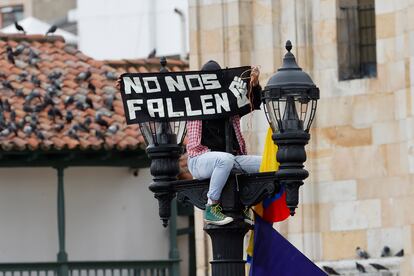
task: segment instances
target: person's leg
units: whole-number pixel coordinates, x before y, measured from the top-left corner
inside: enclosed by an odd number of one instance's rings
[[[246,173],[255,173],[259,172],[261,162],[262,158],[261,156],[247,155],[238,155],[240,156],[235,156],[235,168],[241,170]],[[252,225],[254,224],[254,221],[251,215],[251,213],[250,209],[247,205],[243,211],[243,217],[245,222]]]
[[[234,156],[224,152],[208,152],[201,155],[189,159],[188,166],[190,171],[195,178],[200,179],[205,179],[210,177],[210,182],[208,194],[208,202],[204,214],[204,222],[219,225],[224,225],[233,221],[233,218],[227,216],[222,213],[219,201],[221,194],[223,188],[234,165]]]
[[[237,155],[239,156],[235,156],[234,167],[247,173],[254,173],[259,172],[260,166],[262,160],[262,156],[248,155]]]
[[[209,199],[213,200],[213,203],[217,203],[220,198],[221,193],[223,188],[234,165],[234,156],[228,153],[222,152],[212,152],[208,152],[198,156],[189,159],[189,169],[194,178],[203,179],[210,178],[209,190],[207,195]]]

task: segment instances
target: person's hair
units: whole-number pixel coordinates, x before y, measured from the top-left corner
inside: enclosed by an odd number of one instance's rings
[[[204,71],[211,71],[220,70],[221,68],[221,67],[217,62],[213,60],[210,60],[202,66],[201,70]]]

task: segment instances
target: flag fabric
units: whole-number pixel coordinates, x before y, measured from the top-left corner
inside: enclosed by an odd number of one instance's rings
[[[256,215],[255,219],[254,234],[254,259],[252,262],[250,272],[250,276],[270,276],[274,275],[281,276],[321,276],[326,274],[279,233],[272,227],[272,225]]]
[[[255,212],[259,214],[262,218],[269,222],[275,222],[282,221],[289,217],[290,213],[288,208],[286,204],[286,194],[283,186],[280,191],[272,197],[266,199],[254,207]],[[277,171],[279,167],[279,164],[276,159],[277,147],[274,143],[272,139],[272,131],[269,126],[266,136],[261,166],[260,167],[260,172],[268,172]]]

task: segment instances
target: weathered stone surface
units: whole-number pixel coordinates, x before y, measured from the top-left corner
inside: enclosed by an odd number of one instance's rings
[[[331,260],[348,259],[355,258],[355,251],[356,247],[365,248],[367,244],[366,231],[362,230],[356,231],[327,232],[322,233],[323,260]]]

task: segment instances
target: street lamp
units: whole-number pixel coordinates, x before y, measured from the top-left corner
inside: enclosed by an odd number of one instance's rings
[[[234,218],[234,222],[221,226],[208,224],[203,228],[210,236],[212,241],[213,259],[211,263],[213,276],[221,276],[228,275],[245,276],[245,262],[243,258],[243,238],[251,226],[244,222],[242,214],[245,206],[254,206],[266,198],[278,192],[282,184],[286,187],[287,197],[287,203],[292,216],[298,203],[298,190],[309,173],[302,168],[307,156],[304,147],[310,139],[309,130],[315,114],[319,91],[308,75],[297,66],[294,55],[290,52],[292,46],[289,40],[285,45],[288,52],[285,56],[282,67],[270,79],[262,94],[266,115],[273,131],[273,139],[278,146],[277,160],[280,164],[279,170],[275,172],[247,174],[239,173],[232,173],[223,189],[221,197],[221,203],[224,213]],[[151,160],[150,170],[153,177],[153,182],[149,188],[154,192],[159,204],[159,214],[163,224],[166,228],[171,212],[171,201],[175,197],[180,201],[188,202],[201,209],[205,209],[209,180],[177,180],[179,169],[178,160],[183,151],[182,145],[185,134],[185,122],[153,121],[138,124],[147,144],[146,152]],[[167,72],[165,57],[161,61],[161,72]]]
[[[266,117],[272,129],[273,133],[272,137],[274,141],[278,146],[277,159],[280,164],[277,174],[281,184],[285,186],[286,190],[286,201],[291,215],[294,215],[299,201],[299,187],[303,184],[303,180],[308,177],[308,173],[304,168],[303,164],[306,160],[306,153],[304,147],[308,142],[310,138],[309,130],[314,118],[319,97],[319,90],[313,82],[309,75],[303,71],[296,63],[295,56],[291,53],[292,45],[288,39],[285,47],[287,52],[283,60],[283,65],[269,80],[266,86],[262,92],[262,99],[264,106]]]

